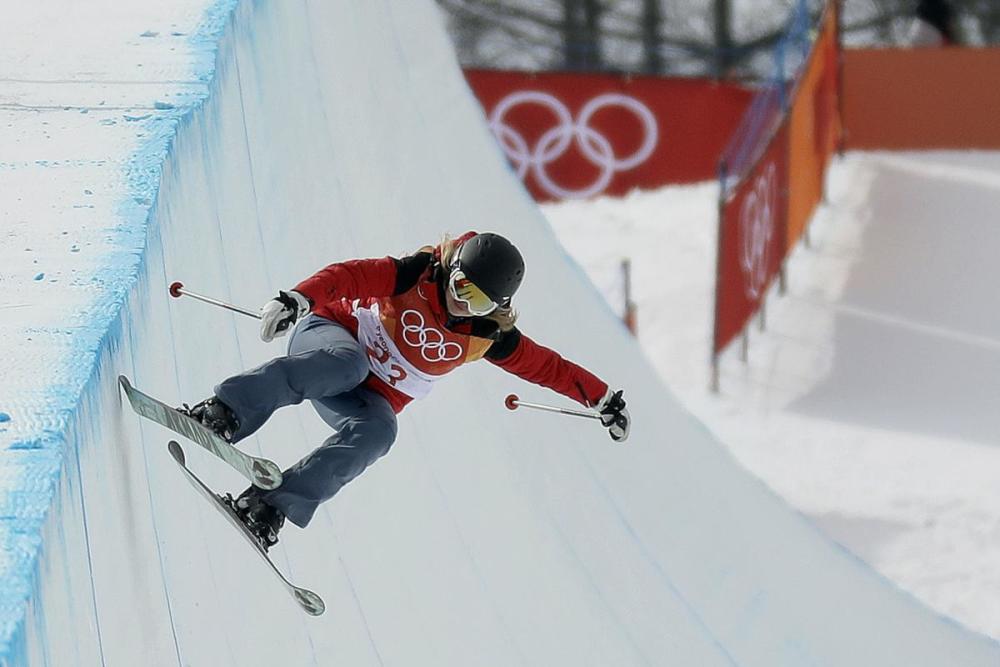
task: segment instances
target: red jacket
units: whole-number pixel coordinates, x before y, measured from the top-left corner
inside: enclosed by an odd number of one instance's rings
[[[438,280],[440,248],[428,248],[408,257],[352,260],[329,265],[293,288],[312,301],[314,314],[337,322],[349,330],[368,350],[371,373],[364,385],[386,398],[398,414],[411,400],[427,395],[437,379],[463,364],[483,358],[524,380],[552,389],[588,407],[594,407],[607,392],[608,386],[587,370],[561,357],[557,352],[536,343],[515,328],[509,331],[501,331],[497,323],[487,318],[452,318],[445,307],[442,283]]]

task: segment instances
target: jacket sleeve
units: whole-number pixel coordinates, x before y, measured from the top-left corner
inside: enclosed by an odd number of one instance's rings
[[[347,299],[374,296],[389,296],[405,292],[412,287],[429,264],[432,256],[426,252],[419,252],[401,259],[386,257],[375,259],[359,259],[330,264],[296,286],[294,290],[309,298],[313,305],[320,305],[343,298]]]
[[[600,379],[585,369],[561,357],[557,352],[536,343],[516,329],[503,333],[487,352],[485,358],[506,371],[527,381],[550,389],[579,402],[587,407],[594,407],[608,391],[608,385]]]

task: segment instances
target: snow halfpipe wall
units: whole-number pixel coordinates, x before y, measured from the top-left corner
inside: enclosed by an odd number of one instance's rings
[[[69,338],[101,324],[90,349],[59,348],[78,383],[65,409],[45,404],[13,410],[12,425],[33,409],[38,424],[55,424],[49,469],[53,493],[36,526],[23,540],[38,547],[19,569],[7,569],[4,605],[20,614],[5,625],[5,664],[54,665],[760,665],[996,665],[1000,647],[926,610],[830,542],[733,462],[726,450],[667,393],[627,332],[558,244],[536,207],[509,170],[461,73],[433,2],[249,1],[212,7],[222,16],[212,37],[205,92],[164,125],[160,151],[137,153],[121,165],[123,183],[145,175],[150,190],[131,208],[114,225],[118,261],[97,263],[82,278],[109,307],[82,321],[64,313]],[[274,558],[292,578],[325,596],[329,610],[318,619],[303,615],[232,530],[192,492],[166,453],[167,431],[138,419],[122,402],[114,378],[123,372],[148,392],[174,402],[201,400],[223,378],[283,352],[282,343],[260,343],[254,322],[166,294],[172,280],[251,308],[333,260],[401,253],[469,229],[503,232],[523,250],[529,268],[519,301],[523,330],[625,389],[635,424],[628,445],[615,445],[592,422],[505,411],[502,398],[513,390],[529,401],[555,398],[485,363],[461,370],[400,416],[400,436],[389,454],[322,508],[308,530],[287,527]],[[310,406],[282,410],[245,447],[288,466],[320,443],[329,433]],[[242,479],[191,446],[188,462],[219,490],[238,491]],[[34,441],[1,433],[5,448]],[[7,515],[25,509],[9,498]]]

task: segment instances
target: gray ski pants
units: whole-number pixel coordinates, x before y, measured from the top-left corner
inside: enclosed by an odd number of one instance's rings
[[[292,331],[286,356],[276,358],[256,368],[225,380],[215,388],[215,395],[232,409],[240,424],[233,438],[234,443],[253,434],[278,408],[309,400],[326,423],[336,430],[319,448],[285,471],[282,485],[262,496],[267,503],[281,510],[292,523],[305,528],[319,504],[331,498],[343,487],[389,450],[397,434],[397,418],[387,399],[361,386],[369,373],[368,358],[363,346],[345,329],[333,321],[311,314]]]

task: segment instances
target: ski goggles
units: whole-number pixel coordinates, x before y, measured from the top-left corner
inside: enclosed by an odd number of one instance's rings
[[[478,287],[468,279],[460,269],[456,269],[451,272],[448,281],[448,288],[453,298],[464,305],[472,316],[485,316],[497,309],[498,305]]]

